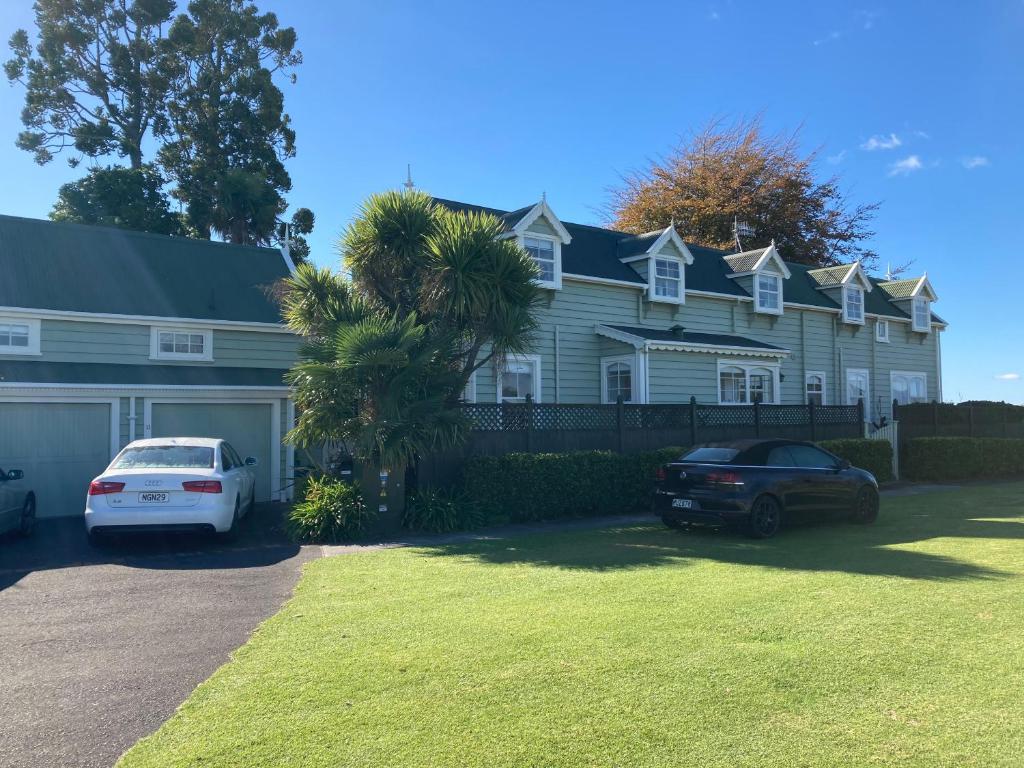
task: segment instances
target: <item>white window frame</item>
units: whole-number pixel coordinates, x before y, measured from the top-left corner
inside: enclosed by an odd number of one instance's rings
[[[559,238],[527,231],[517,239],[520,247],[526,250],[526,240],[533,240],[551,243],[553,252],[554,269],[553,280],[549,281],[537,278],[534,282],[539,286],[556,290],[562,289],[562,274],[561,241]]]
[[[751,405],[750,394],[750,377],[752,372],[758,369],[768,370],[772,373],[774,398],[771,402],[765,400],[762,404],[779,404],[781,400],[781,367],[779,363],[760,361],[737,361],[720,359],[717,363],[715,384],[717,392],[718,401],[719,405]],[[737,368],[742,369],[745,375],[745,401],[733,403],[724,402],[722,398],[721,377],[722,371],[727,368]]]
[[[685,282],[685,260],[671,256],[658,255],[650,257],[648,268],[648,297],[651,301],[672,304],[684,304],[686,291]],[[677,264],[679,271],[678,286],[679,294],[675,297],[658,295],[656,291],[657,279],[657,265],[659,261]],[[675,278],[661,278],[671,280]]]
[[[911,308],[912,330],[916,332],[929,333],[931,329],[931,319],[930,302],[926,297],[918,296],[911,299]],[[923,305],[923,314],[924,324],[918,322],[918,307]]]
[[[0,316],[0,325],[9,326],[25,326],[27,330],[28,342],[26,346],[0,345],[0,356],[41,356],[40,346],[41,326],[41,320],[37,318]]]
[[[822,400],[821,405],[828,405],[827,376],[825,371],[809,371],[805,371],[804,394],[804,404],[809,403],[807,386],[811,377],[817,377],[821,379],[821,394]]]
[[[753,275],[754,284],[753,282],[754,303],[755,311],[759,313],[779,315],[783,314],[784,299],[783,294],[783,280],[782,276],[771,272],[760,272]],[[762,305],[761,296],[761,287],[760,282],[762,279],[773,280],[776,287],[776,293],[778,297],[778,307],[770,307]]]
[[[864,325],[865,321],[865,292],[862,287],[853,285],[844,285],[842,288],[842,303],[843,319],[845,323],[851,324]],[[860,295],[860,314],[858,318],[851,315],[848,297],[852,290]]]
[[[880,318],[876,319],[875,328],[875,340],[880,343],[890,343],[890,328],[889,321]]]
[[[496,368],[496,379],[495,383],[496,395],[496,401],[499,405],[504,402],[502,395],[502,375],[506,372],[508,364],[521,364],[528,363],[532,365],[533,392],[533,403],[541,403],[541,388],[542,376],[540,355],[509,355],[500,367]]]
[[[897,377],[902,377],[907,379],[908,386],[907,390],[908,394],[908,401],[906,404],[929,402],[928,397],[928,377],[926,372],[916,371],[906,371],[894,370],[890,372],[890,394],[895,401],[895,382]],[[911,395],[911,389],[910,384],[912,379],[920,379],[923,385],[923,399],[914,400]]]
[[[213,362],[213,334],[212,329],[201,329],[184,327],[164,326],[151,326],[151,340],[150,359],[155,360],[209,362]],[[203,350],[202,354],[194,353],[162,352],[160,348],[160,333],[171,333],[203,336]]]
[[[857,368],[845,368],[844,392],[843,398],[846,405],[856,405],[858,400],[850,398],[850,380],[851,374],[863,374],[865,382],[864,403],[864,417],[866,421],[870,421],[871,401],[871,373],[869,369]]]
[[[601,402],[607,404],[613,404],[617,401],[611,398],[608,391],[607,368],[613,364],[625,364],[629,366],[631,378],[631,397],[624,403],[637,403],[642,401],[638,397],[638,369],[637,356],[633,354],[614,356],[602,357],[600,361],[601,391]]]

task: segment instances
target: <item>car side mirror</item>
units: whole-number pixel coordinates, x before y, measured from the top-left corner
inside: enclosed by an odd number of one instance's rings
[[[251,456],[245,458],[244,465],[253,467],[258,465],[258,458]]]
[[[15,481],[23,479],[25,473],[21,470],[9,470],[6,475],[6,479],[10,481]]]
[[[845,459],[841,459],[836,466],[837,471],[842,471],[850,469],[852,465],[851,465],[850,461]]]

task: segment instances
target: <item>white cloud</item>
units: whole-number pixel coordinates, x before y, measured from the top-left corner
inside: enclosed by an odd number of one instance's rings
[[[915,137],[927,140],[931,138],[930,134],[924,131],[920,130],[914,130],[913,133]]]
[[[923,168],[923,163],[917,155],[912,155],[891,165],[888,174],[889,176],[908,175]]]
[[[998,380],[1007,381],[1015,381],[1021,379],[1021,374],[1014,372],[1010,372],[997,375],[994,377]]]
[[[877,11],[860,11],[858,14],[862,21],[862,26],[864,30],[871,30],[873,27],[875,22],[881,15],[881,13]]]
[[[847,152],[845,149],[834,155],[831,155],[826,158],[828,163],[833,164],[839,164],[845,159]]]
[[[903,143],[896,134],[891,133],[887,136],[879,135],[873,136],[859,146],[865,151],[888,150],[900,147]]]
[[[969,156],[961,159],[961,163],[965,169],[972,170],[981,167],[989,166],[990,162],[987,157],[981,156]]]
[[[842,33],[834,30],[830,32],[824,37],[813,41],[813,46],[820,46],[827,43],[836,41],[842,37]]]

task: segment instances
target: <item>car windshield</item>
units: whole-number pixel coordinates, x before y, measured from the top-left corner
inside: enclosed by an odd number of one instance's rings
[[[212,468],[214,464],[214,451],[213,447],[174,445],[153,445],[125,449],[111,465],[111,469],[162,468]]]
[[[700,447],[692,450],[683,456],[683,461],[706,463],[727,463],[733,460],[739,452],[738,449],[718,447]]]

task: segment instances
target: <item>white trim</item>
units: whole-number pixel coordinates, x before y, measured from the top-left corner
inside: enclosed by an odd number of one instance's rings
[[[176,326],[159,326],[153,325],[150,330],[150,360],[156,360],[206,362],[213,362],[213,331],[208,328],[204,329]],[[180,333],[203,336],[203,352],[199,354],[170,352],[161,352],[160,347],[160,333]]]
[[[645,284],[607,278],[596,277],[562,272],[563,280],[567,280],[577,282],[592,283],[610,285],[633,288],[644,291],[648,288]]]
[[[129,414],[128,418],[129,426],[129,442],[133,442],[136,438],[136,423],[137,419],[136,408],[136,399],[134,396],[128,395],[129,405]]]
[[[653,255],[649,257],[648,272],[648,300],[653,302],[680,305],[685,304],[686,291],[685,286],[685,267],[687,263],[684,258],[666,255]],[[660,296],[656,295],[657,261],[662,261],[676,264],[679,269],[679,276],[678,281],[679,293],[678,297]],[[661,278],[671,280],[674,278]]]
[[[804,377],[804,384],[803,401],[805,404],[808,402],[807,397],[808,394],[807,389],[808,379],[812,376],[820,377],[822,381],[822,401],[821,405],[828,405],[827,375],[825,371],[815,370],[806,370]]]
[[[864,270],[859,260],[848,265],[847,271],[838,285],[818,285],[816,289],[825,291],[843,286],[849,285],[856,276],[862,287],[867,293],[873,290],[873,285]],[[817,269],[808,271],[808,275],[812,276],[817,272],[821,272],[831,268],[827,267]]]
[[[15,307],[0,307],[0,313],[13,315],[62,320],[121,324],[148,325],[155,323],[167,323],[183,327],[238,329],[256,332],[285,333],[296,335],[286,324],[256,322],[155,316],[112,314]]]
[[[926,272],[918,280],[910,296],[896,299],[890,296],[890,300],[895,301],[901,301],[907,298],[914,298],[919,296],[926,291],[931,302],[939,301],[938,294],[934,291]],[[879,283],[883,288],[896,282],[903,282],[890,280]]]
[[[844,371],[844,387],[842,401],[847,405],[857,405],[856,401],[850,403],[850,394],[849,390],[850,378],[850,374],[863,374],[865,380],[866,386],[864,397],[864,417],[866,421],[871,421],[871,373],[869,369],[863,368],[846,367]]]
[[[866,295],[864,289],[853,285],[845,284],[839,287],[842,295],[842,316],[843,322],[847,324],[864,325],[865,323]],[[861,310],[859,318],[854,318],[850,316],[847,295],[849,291],[854,291],[860,294],[861,303],[860,304]]]
[[[568,245],[572,241],[572,236],[564,226],[544,199],[542,199],[511,228],[517,237],[521,237],[527,234],[527,229],[539,218],[543,215],[549,222],[557,234],[561,243]]]
[[[743,272],[731,272],[727,276],[731,278],[736,278],[755,274],[759,273],[767,267],[770,262],[774,261],[784,278],[788,279],[792,276],[790,271],[781,257],[776,248],[774,241],[763,251],[763,252],[751,269]],[[727,254],[727,256],[738,255],[740,254]]]
[[[942,366],[941,333],[936,333],[935,339],[937,359],[936,363],[937,369],[936,383],[937,391],[937,399],[939,403],[943,402],[943,375]]]
[[[558,238],[549,235],[527,232],[516,237],[516,241],[520,248],[527,251],[525,241],[528,239],[550,242],[552,246],[553,259],[553,280],[536,279],[534,283],[541,287],[557,290],[561,289],[562,285],[562,268],[561,243]]]
[[[891,343],[890,335],[889,322],[887,318],[877,318],[875,321],[875,341],[879,343]],[[884,329],[884,334],[880,332]]]
[[[0,315],[0,324],[12,324],[23,325],[28,328],[28,343],[26,347],[0,346],[0,358],[7,356],[15,357],[36,356],[41,356],[40,346],[41,340],[41,322],[39,318],[13,315],[9,316]]]
[[[743,347],[728,345],[713,345],[682,341],[676,342],[647,340],[640,336],[606,326],[598,323],[595,327],[595,333],[633,346],[638,349],[695,352],[746,356],[755,357],[784,358],[791,354],[791,350]]]
[[[286,443],[286,450],[285,481],[286,487],[283,491],[284,501],[294,501],[295,469],[295,446],[291,443]],[[296,421],[295,401],[289,398],[286,403],[286,421],[289,431],[294,428]]]
[[[631,386],[631,398],[623,402],[631,404],[637,403],[638,383],[637,371],[638,367],[636,353],[624,355],[600,357],[601,395],[601,402],[605,404],[613,404],[617,401],[610,400],[608,395],[606,367],[613,364],[621,363],[630,366]]]
[[[920,296],[916,296],[910,299],[911,328],[913,332],[924,333],[930,333],[931,329],[931,303],[926,297]],[[917,313],[916,304],[919,302],[924,302],[924,309],[927,319],[923,327],[917,322]]]
[[[924,388],[924,399],[916,401],[908,399],[908,403],[901,403],[904,405],[916,402],[928,403],[928,372],[918,371],[890,370],[889,378],[890,380],[890,394],[895,401],[895,393],[894,380],[896,376],[900,376],[908,378],[919,378],[923,380]],[[910,394],[909,383],[908,380],[908,398]]]
[[[144,402],[144,438],[152,438],[152,405],[158,404],[267,404],[271,406],[270,452],[269,456],[271,474],[270,501],[287,501],[287,495],[282,486],[281,468],[280,399],[246,398],[234,398],[227,402],[220,399],[207,399],[200,392],[193,397],[145,397]]]
[[[110,406],[109,434],[110,462],[116,456],[120,449],[120,397],[110,398],[61,394],[44,394],[40,393],[10,394],[0,391],[0,402],[13,403],[23,402],[36,404],[53,403],[85,403],[106,404]]]
[[[682,253],[682,259],[686,265],[690,265],[694,262],[694,257],[684,242],[675,230],[674,226],[669,225],[655,241],[646,252],[652,258],[659,255],[661,250],[667,242],[671,242]],[[680,258],[674,256],[664,257],[665,258]]]
[[[472,372],[466,385],[463,390],[462,396],[464,401],[468,403],[477,403],[477,376],[479,369]]]
[[[533,392],[533,402],[540,403],[542,394],[541,387],[542,382],[541,359],[540,354],[525,354],[523,355],[508,355],[502,363],[501,367],[495,366],[496,379],[495,383],[496,395],[496,402],[500,404],[504,402],[501,391],[502,387],[501,377],[505,370],[505,366],[509,363],[528,363],[532,364]]]
[[[755,312],[765,314],[782,315],[784,311],[783,290],[783,276],[770,272],[764,272],[753,274],[754,304]],[[760,280],[764,278],[775,280],[777,290],[778,300],[778,308],[762,307],[760,299]]]
[[[718,404],[723,405],[752,405],[750,398],[750,374],[752,369],[767,369],[773,374],[773,388],[774,400],[764,404],[781,404],[781,364],[777,362],[767,362],[760,360],[747,361],[743,360],[718,360],[716,366],[716,377],[715,384],[717,392]],[[739,368],[743,370],[745,375],[745,389],[746,401],[735,403],[726,403],[722,401],[721,374],[723,368]]]
[[[228,386],[181,385],[111,384],[47,383],[34,382],[0,382],[0,393],[7,391],[18,393],[49,392],[73,392],[82,391],[115,395],[119,397],[127,397],[129,392],[138,391],[156,394],[165,392],[169,393],[194,392],[201,393],[206,396],[229,399],[240,393],[246,396],[288,397],[291,391],[288,387]]]

